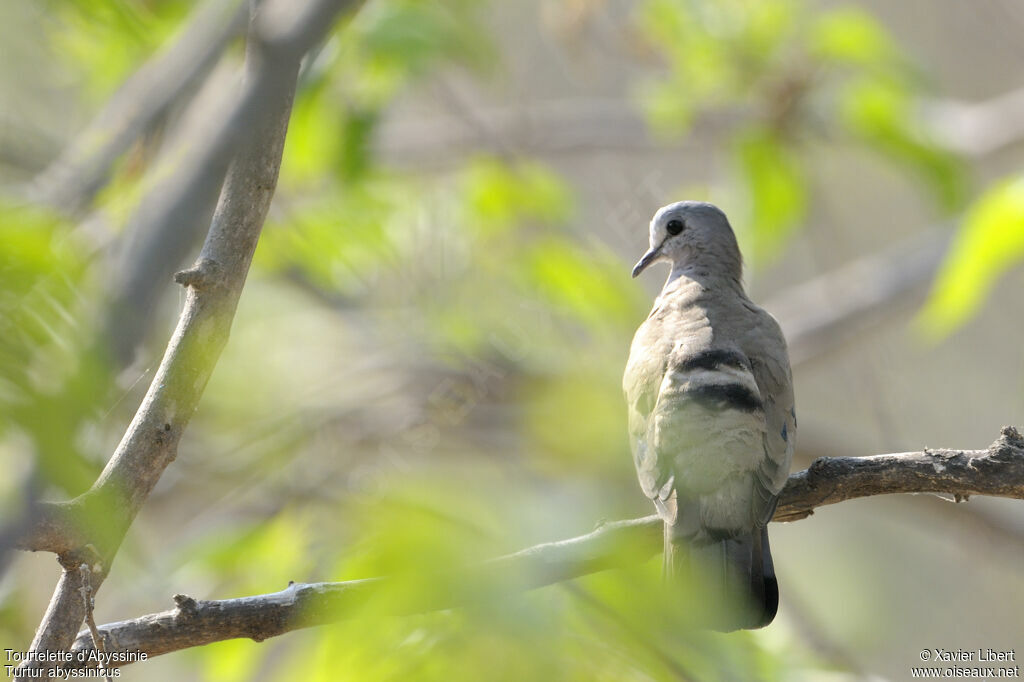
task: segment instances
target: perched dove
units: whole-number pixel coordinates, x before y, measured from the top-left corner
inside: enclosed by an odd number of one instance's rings
[[[663,206],[650,222],[650,249],[632,270],[633,278],[655,262],[670,262],[672,270],[648,317],[635,334],[623,380],[629,411],[630,442],[642,489],[653,502],[665,525],[664,565],[667,578],[688,571],[692,561],[700,564],[720,595],[740,604],[740,612],[711,625],[722,630],[763,627],[772,621],[778,608],[778,589],[766,529],[788,476],[797,425],[787,345],[775,319],[748,299],[741,284],[742,261],[734,233],[724,213],[712,204],[686,201]]]

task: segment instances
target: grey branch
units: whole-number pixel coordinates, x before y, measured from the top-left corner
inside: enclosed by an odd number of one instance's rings
[[[276,184],[300,61],[306,50],[329,30],[336,14],[351,3],[345,0],[311,0],[299,11],[269,4],[254,20],[250,36],[246,85],[228,114],[211,127],[213,152],[183,161],[173,195],[152,215],[156,221],[172,221],[208,188],[199,185],[206,181],[222,184],[210,168],[215,158],[234,156],[208,236],[188,284],[186,304],[154,379],[123,439],[93,487],[71,503],[87,523],[87,546],[97,554],[90,586],[82,586],[82,546],[59,555],[64,571],[30,648],[34,651],[60,651],[71,646],[86,614],[81,596],[83,587],[94,595],[104,580],[128,528],[162,474],[176,456],[178,443],[195,409],[229,335],[231,323]],[[49,508],[42,518],[59,518],[61,505]],[[61,541],[60,533],[46,534],[55,545]],[[66,530],[64,541],[82,531]],[[22,667],[41,667],[47,664],[30,663]]]
[[[495,146],[495,140],[512,141],[516,148],[542,155],[586,153],[598,150],[663,151],[666,141],[652,138],[639,106],[619,98],[582,98],[553,99],[528,103],[515,107],[481,107],[470,113],[479,125],[467,126],[459,117],[399,118],[386,122],[376,149],[389,162],[429,167],[450,163],[452,158]],[[930,141],[946,150],[979,160],[1024,139],[1024,87],[978,102],[938,99],[924,101],[921,106],[922,126]],[[737,107],[698,115],[692,133],[680,145],[703,145],[702,140],[749,121],[757,112]]]
[[[919,452],[877,455],[866,457],[824,457],[816,459],[809,468],[790,477],[773,521],[793,521],[811,515],[815,508],[861,497],[899,493],[944,493],[954,495],[958,501],[965,500],[972,494],[1024,500],[1024,439],[1014,427],[1003,427],[999,438],[986,450],[925,449]]]
[[[35,504],[31,510],[29,524],[13,542],[13,548],[28,551],[47,551],[60,555],[69,553],[86,544],[86,538],[79,526],[79,522],[83,517],[81,500],[67,502],[40,502]]]
[[[973,158],[983,158],[1019,142],[1024,136],[1024,86],[979,102],[967,102],[952,100],[940,100],[927,103],[923,112],[925,121],[934,139],[953,151]]]
[[[818,507],[866,496],[897,493],[948,493],[960,500],[974,494],[1024,499],[1024,439],[1014,427],[1004,427],[998,439],[986,450],[967,451],[946,449],[862,457],[819,458],[806,470],[791,476],[781,495],[774,521],[792,521],[806,518]],[[281,592],[224,600],[198,600],[182,595],[175,596],[176,609],[100,626],[108,647],[115,654],[143,652],[153,656],[233,638],[267,639],[290,631],[341,620],[352,616],[358,606],[395,586],[396,578],[372,578],[334,583],[293,584]],[[561,582],[617,566],[644,562],[662,549],[662,522],[657,515],[605,524],[585,536],[539,545],[489,561],[456,575],[438,576],[436,588],[393,606],[396,615],[455,607],[487,596],[489,590],[527,590]],[[92,636],[87,629],[78,635],[73,651],[92,649]]]
[[[104,334],[120,364],[126,365],[145,330],[159,293],[170,278],[174,268],[186,257],[204,227],[234,152],[253,126],[265,118],[267,104],[275,101],[281,92],[289,89],[290,72],[308,50],[325,36],[334,16],[347,7],[357,4],[355,0],[321,0],[305,4],[304,11],[294,11],[292,2],[265,2],[251,36],[259,56],[238,97],[228,92],[214,124],[187,145],[177,172],[165,183],[147,196],[129,222],[128,233],[140,235],[125,261],[125,268],[115,285],[114,299],[108,308]]]
[[[811,360],[826,351],[834,350],[845,340],[857,337],[854,332],[865,330],[910,300],[930,282],[944,260],[951,232],[936,227],[874,254],[861,258],[834,270],[784,290],[765,303],[765,307],[776,315],[784,331],[789,347],[791,362],[795,365]]]
[[[114,163],[144,131],[148,129],[170,106],[181,102],[181,96],[210,69],[230,41],[242,32],[249,14],[245,0],[212,0],[198,10],[172,47],[159,53],[128,79],[97,116],[47,168],[35,179],[29,192],[33,199],[73,212],[86,206],[105,182]]]

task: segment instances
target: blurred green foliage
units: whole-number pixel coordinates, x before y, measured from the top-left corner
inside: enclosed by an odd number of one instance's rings
[[[55,485],[66,493],[78,494],[91,484],[99,470],[81,456],[78,430],[84,419],[94,416],[96,405],[92,403],[102,371],[82,343],[89,307],[82,301],[95,288],[90,281],[89,261],[66,221],[52,211],[36,206],[10,203],[0,207],[0,233],[4,238],[0,253],[0,437],[9,430],[28,437],[42,481]]]
[[[863,10],[849,6],[820,9],[799,0],[771,2],[740,0],[706,3],[671,0],[649,0],[641,5],[640,28],[665,61],[666,73],[648,82],[640,94],[653,127],[668,135],[685,135],[702,120],[727,126],[735,145],[735,183],[746,200],[746,215],[734,218],[749,259],[756,265],[769,261],[803,222],[813,185],[805,170],[804,149],[813,142],[838,137],[863,145],[915,173],[933,196],[938,209],[947,213],[963,207],[967,189],[962,162],[933,141],[922,137],[915,107],[927,90],[884,27]]]
[[[354,609],[341,623],[267,643],[225,642],[183,655],[208,679],[508,680],[795,679],[828,666],[796,641],[782,620],[774,633],[721,635],[693,630],[702,601],[691,593],[666,599],[656,562],[522,594],[512,579],[460,585],[457,568],[537,542],[583,533],[599,518],[633,514],[643,507],[628,457],[619,381],[628,338],[650,303],[628,277],[628,265],[577,221],[581,213],[574,188],[555,168],[517,153],[469,156],[434,175],[389,167],[375,156],[375,137],[390,108],[449,69],[484,82],[502,69],[483,0],[375,0],[327,41],[305,67],[288,136],[281,179],[233,337],[174,465],[161,511],[169,518],[140,519],[175,541],[159,555],[162,564],[216,598],[281,590],[288,582],[389,576],[395,586]],[[642,0],[635,10],[635,29],[660,65],[637,95],[653,129],[666,136],[685,136],[707,121],[731,164],[730,182],[746,200],[746,215],[733,216],[751,260],[763,265],[802,227],[816,189],[805,156],[810,145],[833,138],[867,149],[913,174],[940,214],[963,209],[971,192],[962,162],[920,134],[917,105],[928,89],[892,36],[870,14],[850,6],[821,7],[796,0]],[[110,376],[91,344],[110,254],[141,185],[135,173],[122,173],[96,204],[110,222],[103,240],[40,207],[0,206],[0,458],[38,461],[43,483],[72,495],[92,480],[129,420],[168,330],[165,324],[127,380]],[[94,108],[179,26],[192,4],[168,0],[52,3],[46,38],[87,108]],[[922,321],[935,334],[947,333],[975,310],[996,277],[1024,257],[1024,192],[1019,178],[985,191],[970,210]],[[3,641],[27,641],[39,614],[12,596],[0,611]],[[125,584],[144,579],[153,549],[129,542],[116,568]],[[472,607],[396,618],[402,604],[439,595],[475,602]]]
[[[842,96],[841,114],[849,130],[862,137],[880,151],[903,163],[920,176],[932,192],[939,208],[946,213],[962,208],[966,193],[962,165],[952,154],[921,138],[917,131],[920,127],[915,110],[917,103],[904,84],[887,77],[859,78],[849,84]]]
[[[752,236],[753,253],[765,258],[773,256],[797,227],[801,225],[806,210],[808,189],[802,166],[793,152],[771,130],[750,130],[737,138],[736,145],[737,164],[748,192],[752,209],[749,226]]]
[[[308,183],[328,177],[357,182],[366,175],[372,162],[369,152],[380,113],[418,80],[442,66],[462,65],[476,72],[485,72],[496,57],[479,20],[483,4],[475,0],[449,0],[429,5],[413,0],[392,0],[387,2],[370,3],[357,14],[342,36],[336,35],[328,40],[304,75],[303,93],[296,103],[292,126],[288,134],[283,181]]]
[[[803,150],[818,137],[841,137],[870,150],[915,175],[941,216],[968,210],[958,237],[921,320],[932,335],[946,335],[978,309],[996,276],[1023,258],[1015,247],[1021,231],[1012,208],[1012,179],[982,195],[967,209],[972,190],[964,161],[924,133],[919,109],[930,88],[887,30],[865,10],[848,4],[821,9],[800,0],[769,2],[743,0],[703,3],[678,0],[648,0],[642,4],[639,26],[665,62],[665,73],[647,83],[640,94],[652,126],[666,135],[686,135],[701,119],[725,121],[733,130],[736,185],[746,198],[747,215],[734,220],[749,259],[756,265],[771,260],[794,231],[802,226],[813,187],[804,167]]]
[[[1000,275],[1008,269],[1024,260],[1024,178],[1018,176],[1001,182],[987,190],[970,208],[950,250],[950,255],[935,282],[933,292],[918,318],[919,327],[933,338],[941,338],[963,324],[978,308]]]
[[[695,630],[694,623],[705,617],[697,594],[682,592],[668,595],[686,608],[667,608],[657,561],[523,594],[520,586],[543,575],[544,565],[537,576],[518,573],[465,573],[459,569],[497,555],[522,542],[518,509],[507,500],[496,499],[485,488],[468,492],[449,479],[414,479],[378,499],[354,501],[341,509],[356,533],[336,563],[334,577],[343,579],[385,575],[390,587],[348,604],[338,623],[299,639],[295,648],[266,660],[279,676],[318,680],[390,680],[399,677],[424,681],[462,679],[519,680],[780,679],[788,667],[776,646],[750,634],[726,635]],[[206,553],[189,547],[188,557],[202,561],[254,563],[274,577],[277,566],[266,566],[268,561],[290,564],[290,554],[309,555],[311,547],[297,546],[287,530],[294,518],[283,518],[254,529],[242,547],[235,541]],[[247,642],[213,646],[196,653],[210,679],[240,679],[238,671],[248,671],[266,647]],[[408,610],[460,604],[467,606],[413,615]],[[640,550],[626,542],[616,550],[627,556]]]
[[[52,14],[49,35],[54,55],[61,59],[70,81],[80,84],[81,94],[98,106],[139,66],[144,59],[174,34],[195,4],[181,0],[157,0],[153,2],[137,2],[125,0],[62,2],[58,0],[44,3]]]

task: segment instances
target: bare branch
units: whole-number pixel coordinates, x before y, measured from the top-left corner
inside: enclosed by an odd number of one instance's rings
[[[577,154],[608,150],[639,151],[664,151],[666,145],[682,146],[699,145],[707,138],[749,122],[760,113],[754,110],[737,107],[705,112],[698,116],[689,135],[678,141],[658,140],[651,135],[640,105],[619,98],[575,97],[530,102],[511,107],[478,107],[469,113],[479,125],[468,127],[460,117],[400,118],[385,122],[376,150],[391,163],[428,167],[450,164],[454,158],[510,142],[518,149],[541,155]],[[1024,139],[1024,87],[978,102],[937,99],[922,102],[922,126],[933,143],[952,152],[980,159]]]
[[[94,486],[76,500],[89,524],[89,540],[101,559],[92,575],[91,595],[98,590],[131,523],[166,467],[176,456],[178,443],[195,409],[227,339],[234,314],[276,183],[301,57],[330,27],[334,16],[351,2],[347,0],[311,0],[301,11],[267,20],[270,8],[256,17],[250,41],[248,78],[242,93],[227,115],[211,127],[211,151],[185,160],[180,169],[173,196],[152,215],[155,221],[175,221],[206,188],[197,184],[209,180],[221,185],[212,168],[245,143],[233,161],[205,244],[188,285],[187,299],[177,327],[151,385],[123,439]],[[73,556],[60,555],[64,571],[30,650],[66,650],[72,643],[86,613],[81,597],[82,575]],[[36,661],[22,667],[42,667]]]
[[[791,476],[783,493],[779,509],[774,517],[775,521],[794,521],[808,516],[818,507],[867,496],[898,493],[945,493],[954,495],[958,501],[965,500],[971,495],[982,495],[1024,499],[1024,439],[1014,427],[1004,427],[999,438],[987,450],[971,451],[932,449],[916,452],[858,457],[819,458],[806,470]]]
[[[107,647],[117,654],[142,652],[152,656],[233,638],[249,638],[259,641],[294,630],[346,619],[360,605],[390,587],[395,579],[373,578],[335,583],[292,584],[281,592],[234,599],[207,601],[176,594],[177,608],[131,620],[104,625],[99,628],[114,645]],[[652,517],[607,523],[587,535],[566,540],[538,545],[488,562],[445,583],[458,589],[418,593],[416,600],[396,607],[395,613],[406,614],[448,608],[466,603],[468,595],[479,594],[481,585],[510,584],[521,590],[538,588],[623,564],[641,562],[659,551],[662,534],[660,518]],[[84,631],[75,642],[74,651],[92,648],[91,635]],[[622,548],[633,546],[638,550],[625,553]]]
[[[1024,438],[1013,427],[1004,427],[1000,436],[987,450],[967,451],[945,449],[864,457],[818,458],[810,468],[791,476],[781,495],[774,521],[793,521],[808,517],[817,507],[865,496],[896,493],[949,493],[962,500],[973,494],[1024,499]],[[335,583],[293,584],[281,592],[234,599],[204,601],[177,594],[175,609],[100,626],[115,655],[145,653],[152,656],[233,638],[249,638],[259,641],[298,629],[351,618],[359,605],[395,586],[396,578],[373,578]],[[490,561],[456,576],[438,577],[438,589],[393,606],[395,614],[423,612],[462,605],[475,598],[487,598],[486,586],[526,591],[618,566],[643,562],[662,549],[662,521],[657,515],[607,523],[585,536],[539,545]],[[92,648],[92,635],[86,630],[79,635],[72,649],[79,651]],[[111,663],[120,666],[132,660]]]
[[[939,100],[928,103],[924,108],[924,118],[935,141],[953,151],[973,158],[983,158],[1024,139],[1024,86],[980,102],[965,102],[953,100]]]
[[[81,518],[80,504],[73,502],[38,502],[32,505],[28,527],[21,530],[13,543],[13,548],[29,551],[48,551],[57,554],[64,554],[86,544],[85,536],[79,532],[78,522]]]
[[[827,349],[835,349],[843,339],[855,338],[854,331],[865,329],[920,291],[930,282],[943,261],[948,246],[949,232],[935,228],[905,241],[784,290],[765,303],[765,307],[776,315],[785,333],[789,347],[791,362],[795,365],[815,358]]]

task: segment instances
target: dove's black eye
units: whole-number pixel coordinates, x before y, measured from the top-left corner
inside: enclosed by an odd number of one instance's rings
[[[677,219],[673,219],[668,222],[666,226],[666,230],[668,234],[673,236],[680,234],[683,230],[685,226],[682,221]]]

